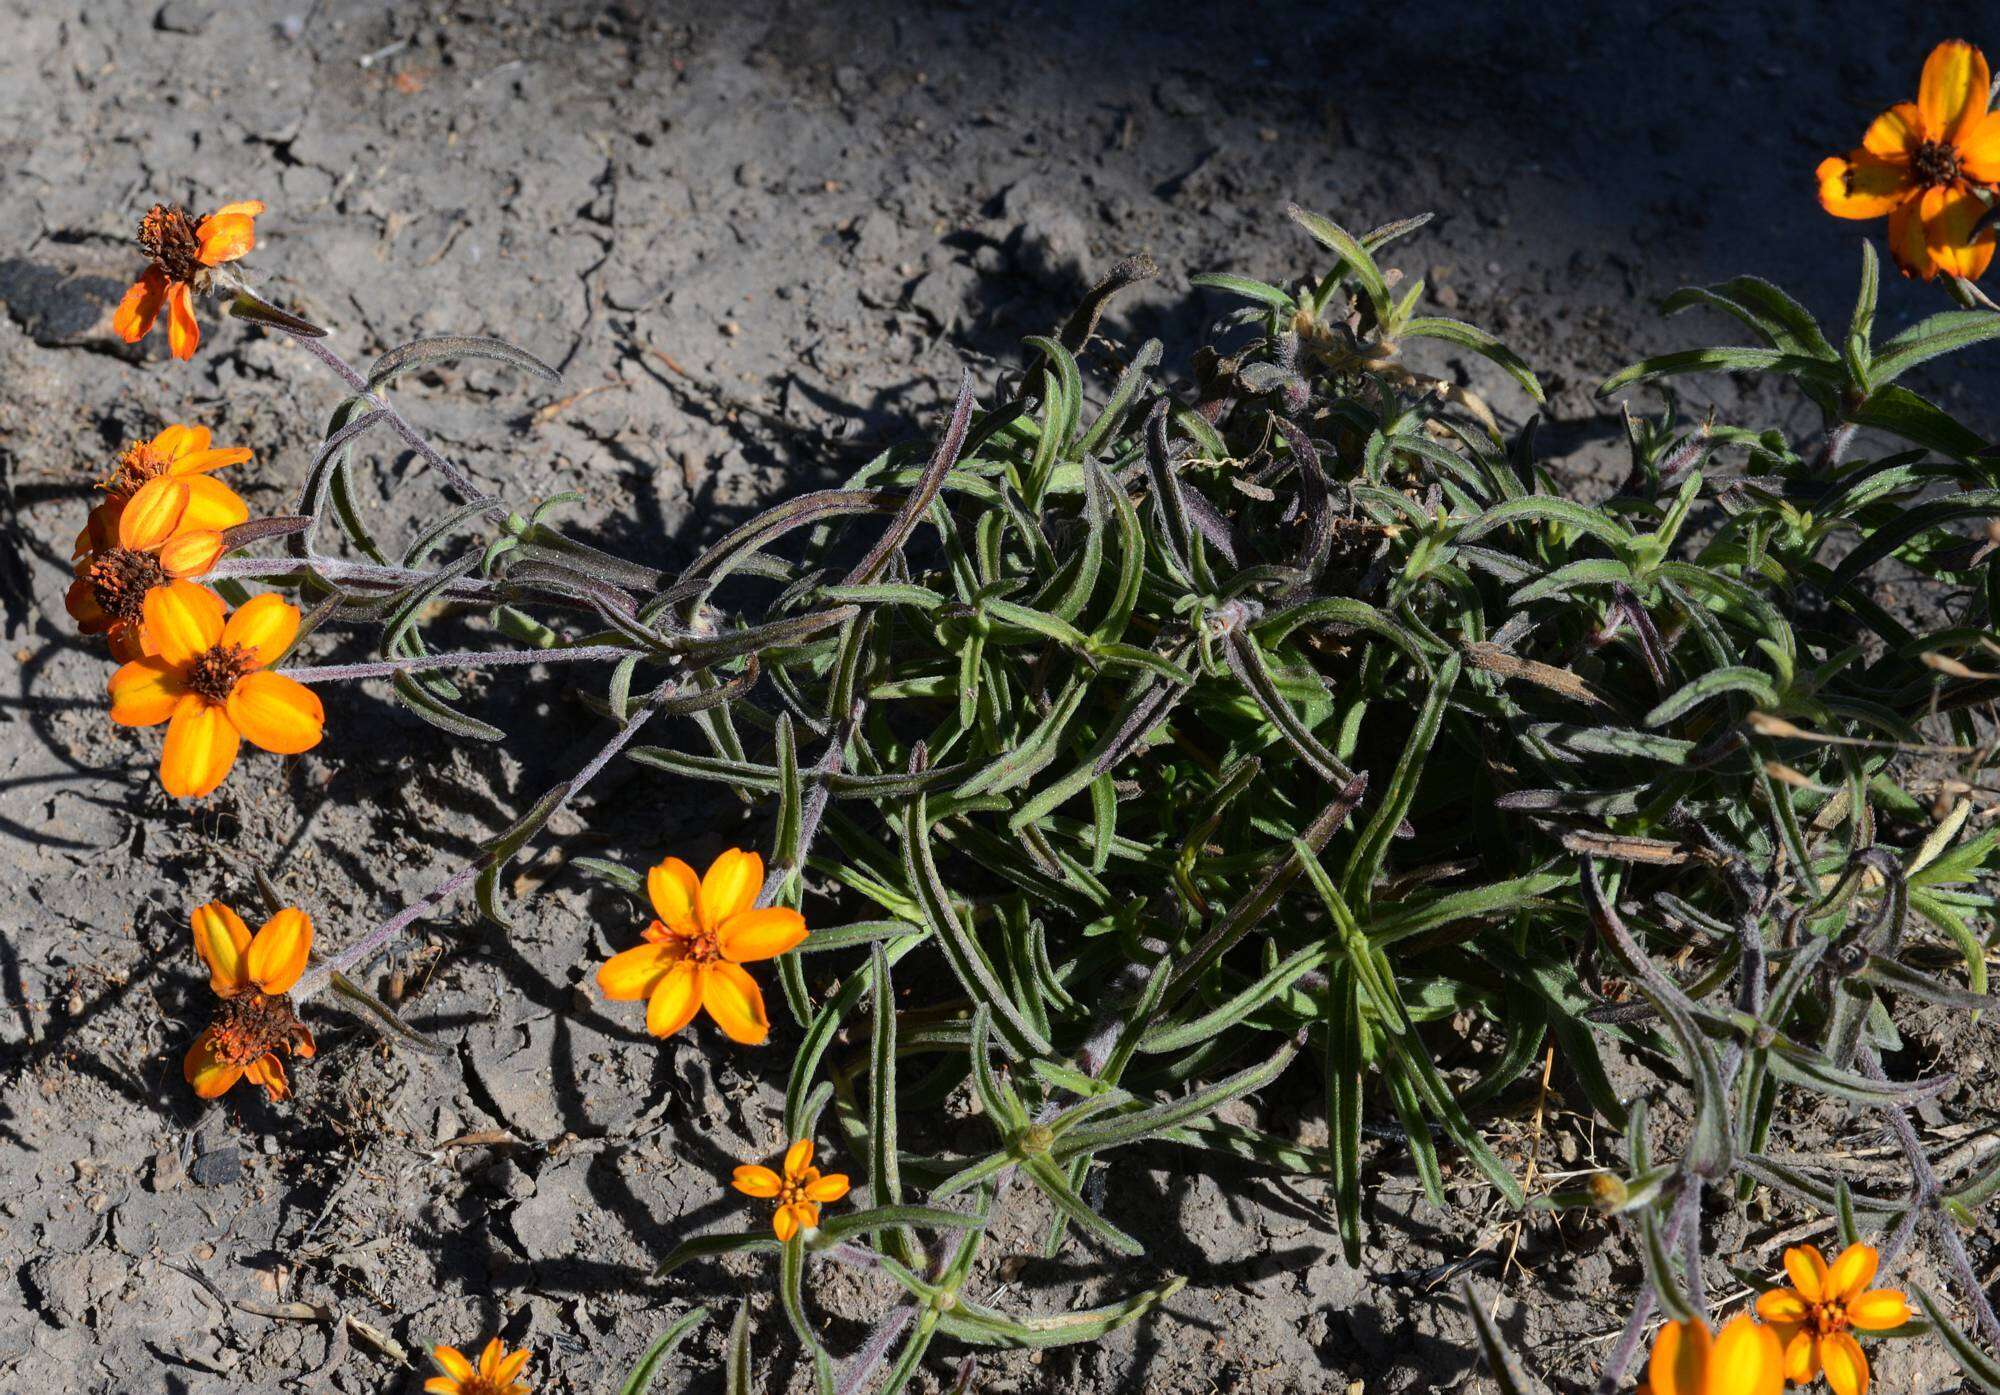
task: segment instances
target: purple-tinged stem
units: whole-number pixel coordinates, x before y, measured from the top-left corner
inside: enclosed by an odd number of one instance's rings
[[[310,665],[282,670],[288,676],[307,684],[388,677],[400,673],[458,667],[473,668],[567,662],[611,662],[629,657],[642,651],[619,645],[591,645],[562,648],[497,651],[464,651],[341,665]]]
[[[322,989],[334,973],[348,974],[363,965],[406,928],[453,897],[496,861],[498,850],[485,853],[328,962],[311,968],[292,994],[300,1002]],[[559,796],[549,812],[551,818],[581,791],[630,741],[658,710],[649,706],[635,713],[588,763],[561,787]]]

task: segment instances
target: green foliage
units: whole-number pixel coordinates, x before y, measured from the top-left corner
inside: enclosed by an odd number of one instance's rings
[[[1442,1207],[1446,1162],[1465,1161],[1505,1208],[1527,1201],[1519,1158],[1494,1145],[1490,1104],[1520,1087],[1552,1041],[1560,1073],[1632,1145],[1629,1174],[1573,1201],[1618,1213],[1670,1313],[1700,1303],[1686,1257],[1696,1199],[1764,1185],[1807,1208],[1890,1229],[1912,1208],[1982,1205],[2000,1183],[1901,1193],[1837,1189],[1782,1154],[1783,1122],[1821,1097],[1895,1115],[1939,1086],[1880,1077],[1901,1002],[1983,1007],[1991,834],[1967,838],[1964,804],[1934,830],[1938,781],[1920,779],[1907,753],[1971,748],[1995,599],[1953,524],[2000,513],[1979,438],[1894,380],[1926,360],[2000,332],[2000,316],[1955,312],[1874,343],[1874,266],[1839,345],[1778,287],[1747,277],[1673,298],[1741,321],[1758,343],[1661,355],[1615,374],[1603,391],[1697,371],[1784,374],[1824,416],[1818,435],[1627,416],[1630,479],[1611,500],[1568,499],[1480,396],[1407,366],[1406,352],[1478,354],[1537,402],[1541,386],[1515,354],[1474,326],[1421,315],[1382,255],[1421,220],[1360,234],[1292,209],[1333,263],[1287,288],[1221,272],[1198,283],[1244,300],[1227,343],[1197,355],[1191,393],[1163,380],[1160,345],[1127,353],[1090,336],[1108,296],[1137,273],[1123,266],[1059,336],[1031,338],[1019,391],[980,411],[968,380],[934,450],[890,449],[839,487],[788,500],[730,531],[677,577],[630,567],[522,514],[367,599],[387,616],[385,659],[425,656],[424,619],[441,599],[546,616],[543,658],[594,645],[618,659],[603,710],[623,726],[673,715],[676,734],[623,752],[672,782],[712,781],[771,814],[772,883],[819,928],[784,978],[795,1017],[786,1124],[804,1134],[822,1109],[867,1179],[870,1206],[781,1248],[761,1232],[692,1238],[669,1262],[775,1248],[782,1309],[825,1390],[901,1389],[932,1340],[1019,1346],[1095,1339],[1170,1297],[1171,1276],[1095,1311],[1010,1316],[975,1299],[987,1215],[1025,1186],[1046,1202],[1050,1253],[1067,1239],[1143,1268],[1148,1238],[1116,1200],[1125,1167],[1250,1167],[1331,1177],[1339,1242],[1354,1262],[1368,1239],[1363,1168],[1408,1166]],[[811,1316],[810,1266],[825,1261],[881,1270],[907,1295],[838,1375]],[[1679,1157],[1655,1160],[1643,1113],[1612,1091],[1606,1054],[1671,1064],[1685,1124]],[[338,476],[354,423],[380,419],[379,385],[439,353],[507,354],[480,340],[393,351],[334,422],[322,460]],[[1864,581],[1887,562],[1968,590],[1950,619],[1886,612]],[[560,786],[490,846],[479,901],[500,920],[499,874],[574,788]],[[450,732],[486,736],[454,688],[398,674],[400,696]],[[1532,1389],[1468,1290],[1480,1337],[1511,1389]],[[954,1103],[980,1114],[991,1141],[961,1153],[943,1123]],[[591,869],[632,891],[653,848]],[[1848,459],[1863,426],[1916,448]],[[1304,1142],[1298,1115],[1325,1107],[1326,1143]],[[355,601],[356,587],[322,566],[311,582]],[[1100,1167],[1113,1179],[1101,1212],[1086,1181]]]

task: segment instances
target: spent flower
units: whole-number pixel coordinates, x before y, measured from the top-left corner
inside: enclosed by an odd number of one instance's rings
[[[184,1077],[202,1099],[215,1099],[243,1078],[262,1086],[272,1101],[282,1101],[290,1094],[282,1055],[311,1059],[315,1050],[311,1033],[298,1019],[289,995],[308,963],[314,930],[309,916],[294,906],[280,909],[253,935],[237,913],[218,901],[195,908],[191,920],[196,951],[210,971],[210,986],[223,1002],[216,1017],[184,1058]]]
[[[231,203],[198,220],[179,205],[155,204],[142,218],[136,238],[151,264],[126,294],[114,315],[113,328],[126,343],[136,343],[148,334],[164,308],[168,315],[168,338],[174,358],[190,360],[200,342],[200,331],[192,309],[192,295],[211,290],[214,268],[241,258],[255,247],[254,219],[266,210],[263,202],[251,200]]]

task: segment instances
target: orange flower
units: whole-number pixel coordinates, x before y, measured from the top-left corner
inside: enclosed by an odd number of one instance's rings
[[[1820,201],[1828,213],[1847,219],[1889,218],[1888,240],[1892,256],[1905,275],[1933,279],[1939,273],[1977,279],[1988,267],[1995,248],[1992,228],[1973,233],[1988,207],[1974,189],[2000,183],[2000,112],[1989,112],[1990,72],[1982,52],[1961,39],[1938,44],[1925,63],[1916,102],[1900,102],[1874,120],[1859,147],[1844,157],[1829,157],[1817,167]]]
[[[214,267],[240,259],[255,246],[254,218],[266,211],[263,203],[253,200],[227,204],[198,222],[179,205],[155,204],[141,220],[137,240],[152,264],[128,291],[114,315],[113,328],[126,343],[135,343],[147,335],[164,307],[169,313],[168,335],[172,354],[183,361],[192,358],[201,336],[192,308],[192,294],[210,291]]]
[[[496,1336],[484,1347],[477,1368],[457,1349],[446,1344],[433,1348],[432,1361],[441,1374],[426,1381],[423,1388],[427,1395],[530,1395],[530,1386],[515,1379],[529,1362],[531,1354],[525,1349],[509,1354]]]
[[[309,960],[313,931],[309,915],[289,906],[275,913],[253,936],[238,914],[218,901],[195,908],[191,918],[196,951],[210,970],[212,990],[224,1001],[216,1019],[202,1034],[184,1058],[184,1077],[202,1099],[218,1098],[244,1077],[263,1087],[271,1101],[282,1101],[290,1092],[280,1052],[310,1060],[315,1050],[310,1032],[298,1021],[288,994],[297,983]]]
[[[1910,1310],[1904,1293],[1894,1290],[1870,1290],[1867,1286],[1874,1277],[1880,1256],[1872,1246],[1857,1243],[1847,1247],[1829,1267],[1816,1246],[1788,1247],[1783,1261],[1793,1286],[1766,1291],[1757,1301],[1757,1312],[1776,1329],[1784,1346],[1784,1368],[1787,1379],[1803,1385],[1823,1370],[1834,1395],[1865,1395],[1871,1381],[1868,1361],[1850,1329],[1877,1331],[1897,1327],[1909,1320]]]
[[[110,678],[111,721],[128,727],[169,723],[160,768],[163,787],[177,797],[199,796],[216,789],[233,765],[242,737],[268,752],[295,754],[319,744],[325,719],[320,700],[308,687],[267,667],[291,642],[300,624],[300,611],[274,594],[257,595],[225,620],[224,602],[213,591],[179,579],[147,592],[144,603],[144,625],[151,654],[125,664]]]
[[[177,424],[166,427],[151,440],[130,445],[98,486],[108,497],[92,511],[87,529],[79,535],[75,555],[104,546],[103,539],[114,538],[122,509],[145,485],[162,478],[183,480],[189,488],[188,526],[222,530],[248,519],[249,508],[232,489],[209,475],[215,470],[250,460],[252,453],[248,447],[212,448],[209,428]]]
[[[648,873],[648,894],[658,918],[644,931],[645,943],[615,955],[598,971],[597,982],[608,998],[618,1002],[648,999],[647,1030],[661,1038],[679,1032],[702,1007],[732,1040],[749,1045],[762,1044],[769,1035],[769,1022],[757,983],[741,965],[768,959],[793,949],[809,934],[799,911],[783,908],[754,908],[764,882],[764,866],[759,854],[733,849],[720,855],[702,878],[679,858],[667,858]]]
[[[172,579],[201,576],[211,569],[224,551],[224,529],[245,521],[249,510],[230,489],[198,476],[191,480],[163,474],[144,482],[125,501],[100,505],[77,540],[75,578],[65,598],[66,608],[83,633],[107,633],[114,657],[127,662],[153,652],[143,633],[144,603],[150,592]]]
[[[760,1165],[740,1165],[733,1172],[732,1186],[741,1193],[761,1199],[775,1199],[778,1204],[772,1221],[778,1240],[787,1241],[800,1232],[817,1228],[820,1205],[842,1199],[850,1190],[850,1180],[845,1174],[822,1174],[811,1165],[815,1144],[809,1139],[802,1139],[790,1145],[783,1159],[784,1176]]]
[[[1644,1379],[1637,1388],[1637,1395],[1781,1395],[1784,1384],[1780,1343],[1777,1334],[1745,1313],[1733,1318],[1714,1336],[1704,1321],[1666,1322],[1657,1333]]]

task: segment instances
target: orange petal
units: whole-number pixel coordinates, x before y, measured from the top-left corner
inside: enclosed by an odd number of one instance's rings
[[[773,1229],[778,1239],[782,1242],[789,1241],[799,1230],[799,1222],[792,1205],[778,1207],[773,1217]]]
[[[782,1191],[783,1181],[775,1171],[760,1165],[741,1165],[734,1169],[731,1185],[741,1193],[756,1198],[767,1199],[776,1197]]]
[[[121,620],[111,622],[106,635],[108,649],[113,659],[123,664],[156,655],[156,649],[148,639],[142,624],[129,623]]]
[[[252,986],[245,959],[254,940],[246,924],[233,910],[218,901],[199,906],[191,913],[191,926],[198,955],[210,969],[212,991],[224,998],[236,996]]]
[[[1796,1324],[1805,1321],[1810,1311],[1809,1306],[1798,1293],[1790,1289],[1772,1289],[1758,1296],[1755,1304],[1756,1312],[1767,1322],[1785,1324]]]
[[[167,283],[165,274],[157,268],[150,268],[127,291],[113,317],[113,329],[125,343],[136,343],[150,331],[166,301]]]
[[[1904,276],[1931,280],[1937,273],[1937,267],[1927,247],[1924,222],[1920,214],[1921,199],[1911,198],[1899,203],[1889,216],[1887,238],[1891,255]]]
[[[197,695],[184,695],[168,727],[160,768],[162,785],[170,795],[183,798],[204,796],[219,786],[236,760],[241,737],[221,707],[211,705]]]
[[[783,1158],[783,1167],[787,1178],[796,1179],[810,1166],[814,1151],[814,1142],[809,1139],[800,1139],[789,1146]]]
[[[243,200],[226,204],[215,210],[211,217],[217,217],[236,214],[243,214],[253,217],[261,215],[266,211],[266,204],[258,200]]]
[[[732,917],[723,924],[716,936],[717,946],[725,959],[738,963],[759,962],[789,951],[807,938],[808,933],[803,916],[794,909],[773,907],[746,911]]]
[[[229,466],[246,462],[252,458],[253,452],[249,447],[207,448],[204,444],[202,448],[185,448],[172,457],[169,471],[170,475],[185,477],[204,474]],[[206,438],[207,428],[199,428]],[[185,427],[181,430],[195,430]]]
[[[1979,183],[2000,183],[2000,110],[1981,117],[1962,137],[1959,146],[1960,169],[1963,175]]]
[[[110,618],[96,600],[94,590],[88,581],[78,578],[66,589],[64,602],[65,609],[84,634],[100,633],[109,627]]]
[[[171,354],[177,359],[186,361],[192,358],[200,342],[200,329],[193,312],[191,290],[185,283],[173,282],[167,287],[168,329]]]
[[[746,970],[726,961],[717,961],[708,965],[702,1004],[710,1016],[732,1040],[745,1045],[761,1045],[768,1039],[770,1025],[758,985]]]
[[[702,878],[697,903],[698,918],[702,928],[713,932],[734,916],[752,908],[763,885],[764,867],[760,854],[731,848],[716,859]]]
[[[178,667],[187,665],[194,657],[214,647],[224,632],[224,603],[215,592],[186,580],[175,580],[147,592],[143,605],[145,623],[154,650],[167,662]]]
[[[228,1091],[244,1074],[243,1068],[221,1058],[215,1053],[212,1030],[205,1030],[184,1057],[184,1080],[193,1087],[198,1098],[215,1099]]]
[[[1784,1266],[1800,1296],[1809,1304],[1821,1302],[1827,1297],[1826,1281],[1828,1269],[1823,1257],[1814,1245],[1787,1247],[1783,1257]]]
[[[678,946],[647,942],[617,954],[601,966],[596,976],[596,983],[607,998],[613,1001],[635,1001],[649,997],[681,956]]]
[[[707,976],[706,967],[681,959],[672,965],[653,990],[648,1000],[647,1029],[650,1034],[661,1037],[671,1036],[681,1030],[690,1022],[703,1001]]]
[[[1776,1333],[1747,1314],[1740,1314],[1724,1325],[1714,1341],[1707,1368],[1707,1389],[1711,1395],[1781,1395],[1784,1383],[1782,1350]]]
[[[1987,62],[1979,50],[1963,40],[1948,40],[1937,45],[1926,61],[1920,81],[1918,102],[1924,137],[1956,144],[1964,133],[1986,112],[1990,80]]]
[[[1907,166],[1881,161],[1863,151],[1856,151],[1850,159],[1834,156],[1822,160],[1815,171],[1823,210],[1836,217],[1865,220],[1890,215],[1915,189]]]
[[[200,241],[199,260],[206,265],[215,266],[239,259],[255,247],[254,217],[244,213],[217,213],[204,219],[196,228],[196,236]]]
[[[804,1190],[808,1199],[816,1203],[830,1203],[845,1197],[851,1189],[850,1178],[844,1174],[827,1174],[810,1183]]]
[[[1853,1327],[1867,1331],[1879,1331],[1900,1326],[1910,1320],[1911,1313],[1905,1293],[1895,1290],[1870,1290],[1851,1298],[1846,1306],[1848,1319]]]
[[[506,1357],[499,1362],[494,1373],[494,1380],[503,1387],[509,1385],[528,1363],[530,1359],[530,1352],[524,1348]]]
[[[228,529],[246,521],[249,516],[249,508],[243,499],[225,483],[205,475],[189,474],[168,477],[180,479],[189,489],[188,507],[182,521],[182,528]]]
[[[156,656],[126,663],[112,675],[109,685],[111,699],[110,718],[116,725],[137,727],[153,726],[169,720],[186,690],[179,668]]]
[[[1923,203],[1924,234],[1928,253],[1942,272],[1975,280],[1986,270],[1994,255],[1995,233],[1990,227],[1974,232],[1987,212],[1986,205],[1969,192],[1938,189],[1927,191]]]
[[[1655,1338],[1647,1370],[1649,1384],[1655,1395],[1705,1395],[1705,1372],[1712,1339],[1706,1324],[1699,1321],[1681,1322],[1670,1321],[1663,1324]]]
[[[691,933],[694,926],[695,905],[700,889],[700,879],[689,864],[676,857],[669,857],[648,871],[648,894],[654,910],[666,926],[682,933]]]
[[[1905,102],[1897,104],[1876,118],[1864,135],[1862,149],[1880,161],[1907,161],[1922,140],[1918,127],[1921,120],[1919,109],[1914,103]]]
[[[211,432],[207,427],[176,423],[165,427],[147,444],[155,454],[175,462],[189,453],[206,449],[211,439]]]
[[[1833,1262],[1828,1271],[1826,1297],[1830,1301],[1844,1301],[1860,1294],[1874,1277],[1878,1266],[1878,1253],[1871,1245],[1856,1243],[1846,1247]]]
[[[276,1054],[268,1052],[244,1067],[244,1077],[263,1087],[270,1102],[281,1102],[289,1097],[290,1089],[282,1061]]]
[[[506,1350],[497,1336],[489,1340],[482,1352],[479,1364],[479,1373],[491,1382]]]
[[[119,517],[118,538],[120,546],[133,551],[156,551],[169,539],[179,525],[187,508],[190,492],[185,482],[162,476],[146,482],[127,502]]]
[[[426,1379],[421,1389],[427,1395],[463,1395],[463,1388],[457,1380],[447,1376],[435,1376]]]
[[[1828,1387],[1837,1395],[1865,1395],[1870,1385],[1870,1372],[1866,1358],[1855,1339],[1847,1332],[1835,1332],[1821,1339],[1818,1348]]]
[[[432,1359],[437,1368],[446,1375],[458,1381],[468,1381],[476,1374],[471,1364],[457,1348],[447,1345],[440,1345],[433,1348]]]
[[[239,646],[249,651],[259,667],[270,665],[288,648],[298,631],[301,619],[299,610],[276,593],[264,593],[250,599],[231,615],[220,636],[220,644]]]
[[[204,575],[214,567],[224,551],[224,538],[222,533],[212,530],[183,530],[167,540],[158,551],[160,565],[170,578],[192,578]]]
[[[1807,1384],[1816,1377],[1820,1369],[1819,1341],[1810,1328],[1802,1327],[1783,1339],[1783,1363],[1786,1380],[1796,1384]]]
[[[312,921],[306,913],[296,907],[285,907],[274,914],[257,932],[250,944],[245,964],[249,979],[265,993],[274,996],[288,993],[296,984],[307,965],[313,934]]]
[[[320,700],[311,689],[284,674],[267,670],[254,670],[239,679],[227,698],[224,710],[232,727],[259,749],[282,755],[298,754],[318,745],[324,734],[324,710]]]

